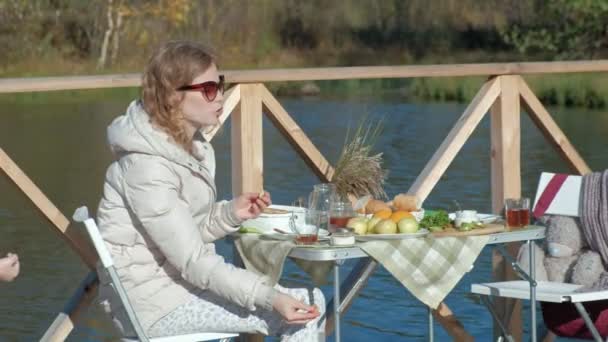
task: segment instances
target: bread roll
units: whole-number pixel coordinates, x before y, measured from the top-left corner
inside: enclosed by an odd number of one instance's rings
[[[417,197],[415,195],[411,195],[405,194],[400,193],[394,197],[393,204],[393,205],[397,210],[412,211],[416,211],[419,209]]]
[[[380,200],[372,199],[371,200],[370,199],[365,207],[365,212],[368,214],[372,214],[378,212],[376,211],[385,210],[391,210],[390,206],[386,203]]]

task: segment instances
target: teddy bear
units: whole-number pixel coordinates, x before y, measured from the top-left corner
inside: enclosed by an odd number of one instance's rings
[[[535,243],[531,244],[535,250],[535,280],[540,281],[547,281],[569,283],[583,285],[583,289],[590,289],[604,286],[608,278],[608,273],[602,262],[600,254],[590,249],[584,235],[579,218],[556,215],[545,215],[538,220],[546,227],[546,237],[542,247]],[[529,259],[528,244],[524,244],[520,249],[517,258],[520,267],[529,274]]]

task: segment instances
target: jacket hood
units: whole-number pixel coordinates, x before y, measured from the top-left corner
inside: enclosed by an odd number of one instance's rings
[[[211,181],[211,187],[216,188],[212,181],[215,174],[215,158],[212,145],[206,142],[199,131],[195,136],[193,142],[192,155],[176,143],[168,134],[152,125],[150,117],[144,109],[140,100],[136,100],[130,104],[125,114],[114,119],[107,129],[108,142],[112,152],[117,160],[125,154],[138,153],[158,156],[189,168]]]
[[[108,142],[113,153],[117,157],[127,153],[139,153],[160,156],[170,160],[187,157],[188,153],[175,143],[169,135],[161,130],[152,126],[150,117],[145,111],[140,100],[136,100],[130,104],[125,114],[116,118],[109,126],[107,130]]]

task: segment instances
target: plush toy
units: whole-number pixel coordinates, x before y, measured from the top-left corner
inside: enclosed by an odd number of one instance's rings
[[[571,283],[582,285],[586,288],[593,288],[600,282],[600,278],[606,277],[608,273],[604,268],[600,255],[596,252],[590,250],[582,230],[580,221],[575,217],[557,216],[543,216],[540,220],[547,228],[545,242],[542,247],[535,244],[531,244],[535,250],[535,279],[539,281],[547,281]],[[528,245],[524,244],[518,254],[518,262],[524,271],[529,272],[529,260]]]

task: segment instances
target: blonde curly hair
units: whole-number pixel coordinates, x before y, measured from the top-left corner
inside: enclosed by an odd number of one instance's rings
[[[184,98],[185,94],[175,91],[178,87],[190,84],[196,76],[204,72],[212,65],[216,64],[214,55],[209,48],[193,42],[185,41],[170,41],[161,46],[150,58],[143,74],[142,83],[142,93],[143,107],[150,117],[153,123],[162,129],[174,139],[177,144],[183,147],[187,151],[191,153],[192,137],[187,135],[183,122],[183,115],[179,109],[180,105]]]

